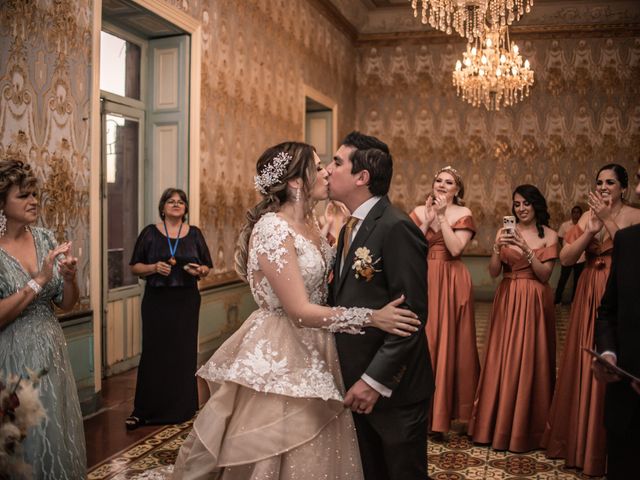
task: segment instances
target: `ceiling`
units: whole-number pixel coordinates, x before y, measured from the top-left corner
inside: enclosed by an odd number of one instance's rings
[[[515,33],[519,30],[523,31],[542,30],[549,32],[560,27],[587,30],[606,26],[628,31],[630,27],[634,31],[640,30],[640,1],[636,0],[535,0],[530,13],[524,15],[520,21],[514,24],[511,30]],[[343,29],[353,37],[362,41],[401,34],[411,33],[415,34],[442,35],[429,26],[422,24],[419,18],[414,18],[410,0],[318,0],[329,5],[334,17],[343,22]]]

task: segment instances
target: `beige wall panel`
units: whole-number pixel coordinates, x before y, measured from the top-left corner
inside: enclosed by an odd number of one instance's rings
[[[118,300],[107,303],[107,307],[106,324],[107,334],[106,355],[107,365],[112,365],[124,358],[124,337],[125,329],[124,325],[125,319],[125,302],[122,300]]]

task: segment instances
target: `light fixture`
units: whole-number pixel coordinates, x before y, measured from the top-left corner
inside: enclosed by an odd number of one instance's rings
[[[489,110],[495,110],[513,105],[529,95],[529,89],[534,83],[534,73],[530,67],[529,61],[522,58],[517,45],[509,42],[508,27],[495,25],[486,30],[481,39],[477,39],[468,45],[462,61],[458,60],[453,73],[453,83],[457,90],[457,94],[475,107],[482,105]]]
[[[480,37],[484,31],[486,24],[498,25],[502,26],[511,25],[513,21],[517,21],[524,13],[528,13],[533,5],[534,0],[420,0],[420,9],[417,0],[410,0],[415,18],[421,10],[421,22],[449,34],[455,31],[462,36],[468,38],[470,42],[474,39]]]

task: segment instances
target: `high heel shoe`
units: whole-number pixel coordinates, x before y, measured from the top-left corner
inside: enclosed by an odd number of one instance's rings
[[[133,430],[137,429],[137,428],[146,424],[145,420],[133,415],[131,415],[125,419],[125,425],[126,429],[130,431]]]

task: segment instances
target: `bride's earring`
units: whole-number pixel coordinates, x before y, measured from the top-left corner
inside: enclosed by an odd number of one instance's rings
[[[296,190],[295,197],[295,201],[296,203],[300,202],[300,200],[301,192],[300,194],[301,188],[297,188]]]
[[[4,236],[6,232],[7,218],[2,209],[0,209],[0,237]]]

